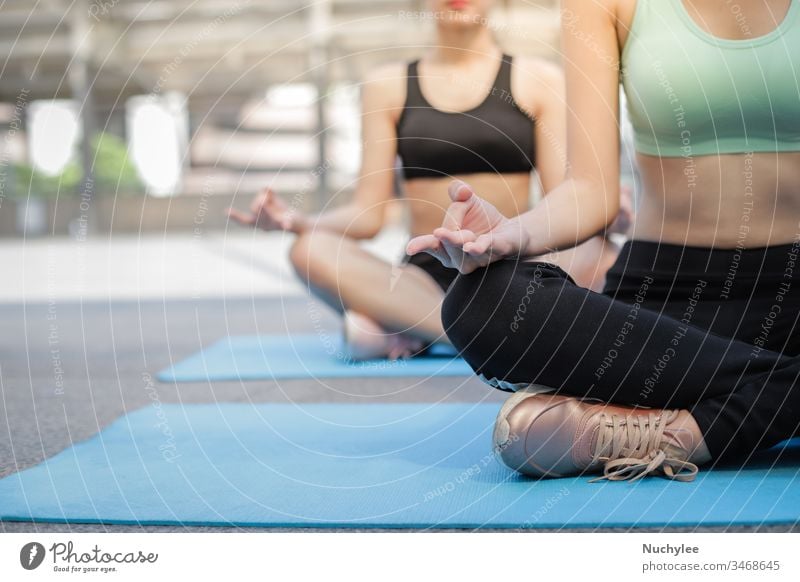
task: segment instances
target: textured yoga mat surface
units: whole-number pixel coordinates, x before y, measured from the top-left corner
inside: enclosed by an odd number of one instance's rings
[[[79,443],[41,464],[0,480],[0,518],[7,520],[101,523],[213,525],[400,527],[572,527],[729,525],[796,522],[800,516],[800,440],[763,453],[746,468],[703,471],[694,483],[678,483],[652,477],[636,483],[588,483],[586,477],[535,481],[516,475],[497,462],[488,449],[497,406],[485,404],[317,404],[309,405],[233,403],[149,406],[122,417],[88,441]]]
[[[461,358],[455,358],[453,352],[444,346],[435,346],[429,355],[394,361],[378,360],[355,362],[347,357],[338,338],[313,334],[291,335],[236,336],[225,338],[190,356],[158,374],[158,379],[165,382],[176,382],[227,380],[289,379],[304,378],[438,376],[467,376],[473,373],[468,364]]]

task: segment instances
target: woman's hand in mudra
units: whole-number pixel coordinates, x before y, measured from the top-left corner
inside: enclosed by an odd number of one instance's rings
[[[269,188],[264,188],[253,200],[250,206],[249,213],[239,211],[233,208],[228,209],[227,214],[233,220],[244,226],[253,226],[268,231],[280,230],[298,233],[302,232],[307,226],[307,218],[302,214],[294,211],[283,199],[279,197]]]
[[[446,267],[458,269],[461,273],[466,274],[503,258],[519,255],[527,248],[528,234],[516,219],[509,219],[499,212],[494,206],[482,199],[464,182],[455,181],[450,184],[448,192],[452,201],[447,210],[443,225],[431,234],[414,237],[407,245],[407,253],[411,255],[425,252],[435,257]]]

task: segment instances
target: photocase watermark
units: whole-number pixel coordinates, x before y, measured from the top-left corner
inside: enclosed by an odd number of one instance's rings
[[[654,60],[652,65],[657,77],[657,84],[663,89],[672,109],[676,127],[680,141],[680,150],[684,165],[683,173],[686,179],[687,192],[691,195],[697,187],[697,178],[696,163],[692,148],[692,136],[686,120],[686,111],[681,102],[678,95],[664,70],[661,60]]]
[[[88,15],[97,22],[100,22],[101,18],[109,15],[112,9],[122,1],[120,0],[93,0],[88,9]]]
[[[145,371],[142,375],[142,379],[144,383],[144,388],[148,395],[151,401],[151,405],[155,410],[158,421],[154,426],[160,430],[166,440],[157,447],[165,461],[172,463],[181,456],[177,449],[175,438],[163,409],[161,401],[156,387],[150,374]]]
[[[531,112],[525,110],[515,99],[511,91],[496,87],[493,82],[489,83],[482,80],[471,78],[465,75],[452,72],[446,76],[448,83],[454,85],[459,85],[465,89],[465,93],[475,93],[484,95],[485,100],[492,99],[496,99],[506,104],[517,107],[528,115],[532,117]]]
[[[401,10],[397,12],[398,18],[408,20],[427,21],[458,22],[466,24],[480,25],[496,33],[525,39],[530,38],[531,34],[529,30],[520,26],[503,22],[497,19],[478,14],[468,14],[460,11],[406,10]]]
[[[141,550],[131,551],[106,551],[97,544],[87,550],[78,550],[72,541],[65,542],[56,542],[49,549],[49,553],[52,558],[53,571],[63,573],[115,573],[122,564],[130,566],[136,564],[143,565],[156,563],[159,558],[159,554],[154,552],[145,552]]]
[[[754,152],[746,152],[743,157],[743,170],[742,174],[743,182],[743,197],[742,210],[735,248],[731,260],[722,289],[720,292],[720,298],[728,300],[730,296],[730,292],[739,268],[743,252],[745,248],[745,242],[750,232],[750,228],[749,224],[754,206],[753,171],[753,160]]]
[[[570,9],[562,9],[560,13],[562,33],[568,34],[582,43],[586,49],[592,52],[606,65],[617,71],[620,71],[620,64],[619,55],[605,51],[598,42],[593,33],[588,33],[580,28],[580,16],[576,14]]]
[[[30,542],[23,546],[20,552],[20,565],[26,570],[34,570],[40,566],[46,555],[46,551],[43,545],[37,542]]]
[[[319,309],[318,302],[311,298],[308,303],[307,312],[314,328],[317,333],[318,337],[322,343],[325,351],[328,355],[332,355],[336,353],[339,348],[338,343],[329,335],[327,330],[322,324],[322,315]]]
[[[203,227],[209,209],[208,205],[208,201],[214,192],[214,186],[215,176],[209,176],[204,181],[201,190],[201,194],[193,221],[192,235],[195,240],[201,239],[203,235]]]
[[[669,345],[659,357],[654,365],[650,374],[644,381],[644,387],[640,392],[640,397],[644,399],[648,398],[657,384],[660,380],[664,371],[669,363],[677,356],[677,349],[681,341],[687,334],[702,293],[707,286],[708,282],[704,280],[700,279],[695,286],[689,299],[688,304],[680,320],[681,325],[679,325],[670,341]]]
[[[644,278],[634,298],[634,303],[631,304],[626,318],[615,337],[609,350],[594,373],[596,379],[601,379],[605,373],[609,370],[619,355],[619,350],[625,345],[628,336],[633,329],[643,302],[645,301],[648,289],[655,279],[650,275],[644,276]]]
[[[733,15],[742,34],[746,37],[751,37],[752,33],[751,29],[740,5],[732,0],[725,0],[725,3]]]
[[[155,84],[151,90],[151,97],[160,94],[171,76],[183,63],[186,58],[204,41],[214,32],[231,18],[237,15],[245,8],[251,4],[253,0],[248,0],[241,2],[237,2],[228,7],[219,15],[204,26],[186,43],[181,47],[176,55],[163,67],[160,75]]]
[[[139,550],[129,551],[108,551],[96,544],[88,549],[78,549],[72,540],[54,543],[47,549],[39,542],[28,542],[21,548],[19,557],[21,567],[26,570],[34,570],[42,566],[49,553],[52,571],[65,574],[110,573],[118,572],[121,566],[143,565],[156,563],[160,557],[158,553]]]
[[[544,138],[547,147],[554,152],[559,162],[568,174],[572,169],[572,165],[569,161],[566,147],[564,141],[557,138],[550,125],[546,123],[540,118],[536,117],[534,120],[535,127],[539,130],[539,135]],[[545,144],[541,144],[537,147],[540,147]]]
[[[56,296],[56,263],[53,248],[49,246],[47,265],[47,341],[50,354],[50,361],[54,383],[54,394],[61,397],[64,393],[64,375],[63,362],[60,350],[60,336],[58,318],[58,306]]]
[[[206,271],[205,259],[200,248],[204,233],[204,225],[209,209],[208,202],[210,198],[214,193],[214,176],[209,176],[204,181],[201,190],[201,194],[193,220],[192,229],[192,240],[193,244],[192,261],[193,272],[194,274],[191,295],[192,299],[200,299],[200,274]]]
[[[458,485],[462,484],[481,472],[481,467],[478,462],[463,470],[457,477],[452,480],[450,480],[437,487],[424,493],[423,498],[423,502],[428,502],[454,491]]]
[[[539,522],[555,507],[565,498],[570,495],[570,491],[566,486],[562,486],[555,494],[548,496],[546,500],[535,510],[532,516],[519,526],[524,529],[533,527]]]
[[[323,316],[315,299],[311,298],[308,302],[307,312],[310,320],[326,354],[344,364],[358,369],[381,370],[394,369],[408,366],[408,358],[363,360],[355,359],[350,353],[342,331],[332,335],[323,324]]]
[[[8,169],[10,161],[10,154],[12,147],[12,141],[16,136],[18,132],[22,130],[22,126],[24,113],[29,101],[30,90],[24,88],[17,94],[8,128],[4,137],[4,146],[0,155],[0,209],[8,194],[6,190],[8,182]]]
[[[783,273],[783,281],[780,282],[773,303],[763,321],[758,335],[753,341],[754,346],[751,352],[751,357],[757,358],[764,349],[767,344],[769,336],[779,315],[783,312],[783,303],[795,280],[795,270],[798,266],[798,260],[800,257],[800,235],[797,235],[788,252],[786,266]]]
[[[457,487],[464,484],[483,472],[488,467],[496,463],[499,455],[508,447],[519,440],[519,436],[513,432],[507,441],[495,447],[492,453],[487,454],[471,465],[465,468],[454,478],[445,482],[434,489],[427,491],[423,494],[423,502],[427,503],[435,499],[454,491]]]
[[[71,225],[71,233],[77,242],[85,242],[87,238],[92,201],[94,197],[95,183],[93,178],[88,177],[80,194],[79,209],[79,217],[75,219]]]
[[[535,268],[533,276],[526,287],[526,292],[515,310],[513,319],[509,326],[512,333],[516,333],[519,329],[519,324],[524,320],[527,313],[528,306],[531,302],[534,294],[536,290],[544,286],[540,279],[541,275],[541,268],[538,264]]]
[[[288,204],[286,212],[287,217],[292,220],[296,217],[300,210],[304,205],[310,191],[315,187],[317,179],[331,168],[333,163],[330,159],[326,158],[318,165],[310,171],[303,184],[299,190],[294,194]]]

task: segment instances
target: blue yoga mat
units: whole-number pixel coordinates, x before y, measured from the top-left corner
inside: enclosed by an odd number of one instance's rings
[[[489,450],[490,435],[498,406],[485,404],[317,404],[311,405],[230,403],[150,406],[122,417],[90,440],[71,447],[38,466],[0,480],[0,517],[7,520],[96,523],[266,526],[439,527],[512,527],[675,526],[792,523],[800,519],[800,439],[779,450],[766,451],[746,468],[706,470],[691,484],[650,477],[637,483],[617,482],[588,483],[588,477],[534,480],[517,475],[498,463]]]
[[[313,334],[292,335],[236,336],[226,338],[179,362],[158,374],[158,379],[163,382],[278,379],[361,377],[453,376],[466,376],[474,373],[464,360],[456,357],[452,349],[446,346],[434,346],[428,355],[394,361],[384,360],[354,361],[347,357],[338,340]]]

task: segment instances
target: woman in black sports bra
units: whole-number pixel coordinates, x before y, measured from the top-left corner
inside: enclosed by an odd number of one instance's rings
[[[430,12],[419,15],[436,19],[437,45],[421,61],[384,66],[371,74],[362,89],[363,160],[358,183],[351,203],[310,218],[291,211],[287,204],[267,189],[256,198],[248,215],[232,210],[230,216],[242,224],[291,231],[298,235],[290,254],[292,266],[313,291],[345,316],[345,330],[352,358],[405,357],[435,342],[448,342],[440,321],[440,306],[444,292],[458,273],[426,255],[406,258],[396,267],[363,250],[356,240],[374,237],[384,224],[385,207],[392,199],[397,156],[402,162],[404,196],[410,212],[411,236],[429,232],[442,223],[449,202],[445,185],[455,177],[465,177],[508,217],[527,211],[535,166],[544,192],[562,180],[565,169],[563,79],[559,68],[541,60],[511,57],[501,52],[486,25],[491,1],[437,0],[429,3]],[[587,285],[596,284],[615,257],[614,249],[599,237],[585,244],[578,253],[569,252],[558,258],[561,265]]]

